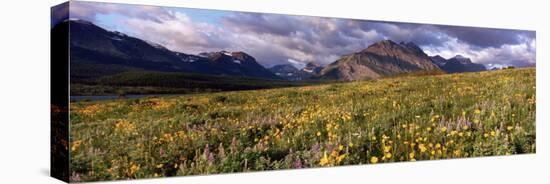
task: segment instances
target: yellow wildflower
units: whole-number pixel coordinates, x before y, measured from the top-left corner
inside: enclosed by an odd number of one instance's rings
[[[392,154],[390,153],[385,153],[384,156],[386,159],[391,159],[392,158]]]
[[[418,147],[421,153],[425,152],[427,149],[424,144],[419,144]]]
[[[370,162],[374,164],[378,162],[378,158],[374,156],[372,156],[370,160]]]
[[[115,125],[115,131],[123,133],[128,133],[133,132],[136,128],[136,126],[131,122],[127,120],[121,119],[123,120],[119,120]]]
[[[391,147],[392,146],[385,146],[384,145],[383,150],[385,153],[390,151]]]
[[[325,151],[322,159],[321,159],[319,164],[322,166],[324,166],[328,164],[329,162],[329,160]]]
[[[478,109],[475,109],[475,114],[480,114],[482,112]]]
[[[461,150],[457,150],[453,151],[454,156],[459,157],[461,154]]]
[[[339,163],[346,157],[346,154],[343,154],[341,155],[336,158],[336,162]]]
[[[453,136],[457,134],[458,132],[454,130],[450,132],[450,135]]]
[[[71,147],[72,152],[73,151],[76,151],[78,149],[82,142],[81,140],[77,140],[79,141],[74,141]]]
[[[133,162],[132,166],[131,166],[128,174],[130,175],[134,175],[140,168],[140,165],[138,165],[134,163]]]

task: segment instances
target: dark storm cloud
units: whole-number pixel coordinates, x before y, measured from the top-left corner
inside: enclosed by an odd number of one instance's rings
[[[349,44],[343,36],[341,30],[344,24],[341,24],[346,20],[341,20],[329,18],[321,18],[301,16],[293,16],[273,14],[249,13],[236,13],[231,16],[222,19],[222,23],[228,28],[236,32],[243,33],[253,34],[261,36],[269,35],[291,37],[298,38],[313,44],[317,43],[324,44],[329,47],[335,47]],[[295,46],[294,43],[288,46]]]
[[[441,46],[444,42],[448,41],[449,37],[441,32],[436,26],[428,25],[405,23],[382,22],[370,21],[358,21],[360,25],[359,28],[365,30],[374,30],[382,34],[385,38],[390,39],[397,42],[413,42],[419,45],[434,46]]]
[[[502,29],[480,28],[469,27],[451,26],[437,26],[443,31],[450,36],[455,37],[462,41],[482,48],[489,47],[499,47],[506,44],[518,44],[522,43],[522,36],[531,39],[535,39],[535,35],[533,31],[512,30]]]
[[[439,54],[448,58],[461,54],[471,58],[476,63],[488,64],[499,63],[506,65],[522,66],[531,65],[535,62],[534,48],[535,32],[526,31],[448,26],[424,24],[390,22],[384,21],[372,21],[315,17],[249,13],[237,13],[222,20],[224,26],[239,34],[253,35],[260,38],[271,38],[270,43],[289,49],[262,51],[255,51],[261,56],[266,56],[265,58],[259,57],[269,65],[284,62],[285,57],[304,62],[311,61],[326,64],[332,62],[340,56],[346,54],[359,51],[380,40],[388,39],[398,42],[412,42],[420,46],[429,54]],[[287,52],[290,50],[294,52],[302,52],[302,58]]]
[[[233,32],[251,37],[261,38],[265,40],[269,40],[270,47],[284,47],[279,49],[268,49],[264,51],[270,53],[264,53],[257,51],[258,55],[272,55],[272,57],[260,58],[264,61],[274,61],[267,65],[286,63],[288,59],[306,62],[316,62],[324,64],[328,64],[336,59],[335,55],[342,55],[347,53],[356,51],[367,46],[366,42],[373,43],[372,39],[379,40],[383,38],[372,32],[370,37],[366,34],[359,31],[355,33],[347,33],[342,30],[347,30],[348,25],[348,20],[328,18],[323,18],[303,16],[292,16],[269,14],[245,13],[236,13],[221,20],[222,24]],[[278,51],[280,53],[272,53]]]
[[[305,33],[304,38],[310,42],[320,42],[335,46],[347,45],[352,40],[365,38],[361,32],[375,31],[387,39],[393,40],[397,42],[403,41],[408,42],[413,42],[419,45],[434,46],[441,46],[451,38],[456,38],[464,42],[481,48],[490,47],[499,47],[505,44],[518,44],[522,43],[521,36],[534,39],[534,32],[530,31],[498,29],[435,25],[378,21],[351,20],[329,18],[292,16],[256,13],[238,13],[233,16],[227,17],[224,21],[229,28],[240,31],[287,36],[291,36],[295,32]],[[321,26],[303,21],[310,19],[318,19],[328,22],[333,22],[337,27],[335,31],[325,26]]]
[[[230,16],[222,19],[222,23],[226,24],[227,28],[242,32],[251,32],[261,34],[273,34],[285,36],[290,36],[291,33],[297,31],[295,28],[299,27],[298,22],[283,15],[278,15],[255,13],[235,13],[234,16]]]

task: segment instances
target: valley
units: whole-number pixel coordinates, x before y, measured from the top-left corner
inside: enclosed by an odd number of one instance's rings
[[[132,95],[155,94],[184,94],[263,89],[324,84],[363,80],[369,80],[417,73],[434,75],[449,73],[474,72],[487,70],[483,65],[474,63],[468,58],[458,55],[448,60],[440,56],[427,56],[422,49],[412,42],[403,42],[397,43],[390,40],[385,40],[375,43],[360,51],[348,54],[325,66],[312,62],[307,63],[304,67],[299,69],[291,64],[277,65],[270,67],[263,67],[253,56],[241,51],[230,51],[205,52],[195,55],[172,51],[158,44],[143,40],[115,31],[109,31],[84,20],[67,20],[54,27],[51,34],[62,33],[63,29],[70,28],[73,33],[70,40],[70,58],[71,96]]]

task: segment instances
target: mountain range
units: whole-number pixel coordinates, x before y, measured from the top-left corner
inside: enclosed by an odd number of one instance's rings
[[[205,53],[194,55],[177,52],[172,51],[158,44],[149,42],[117,32],[108,31],[84,20],[71,20],[60,23],[56,27],[65,26],[62,24],[68,24],[70,28],[71,72],[71,78],[90,78],[119,73],[130,70],[141,70],[154,71],[194,73],[227,76],[241,76],[274,79],[281,79],[258,63],[255,58],[243,52],[230,52],[224,51]],[[55,35],[55,27],[53,31]]]
[[[255,58],[242,51],[230,52],[226,51],[206,52],[195,55],[172,51],[161,45],[113,31],[109,31],[84,20],[75,20],[71,19],[60,23],[52,28],[52,34],[63,34],[60,27],[70,27],[70,43],[71,79],[86,81],[88,79],[92,79],[130,71],[147,71],[192,73],[210,75],[261,78],[273,80],[341,80],[345,81],[373,79],[405,73],[424,72],[452,73],[481,71],[486,70],[483,65],[474,63],[468,58],[458,55],[450,59],[446,59],[440,56],[428,56],[422,49],[412,42],[403,42],[397,43],[390,40],[384,40],[373,44],[362,50],[345,55],[324,67],[312,62],[308,63],[304,68],[299,69],[290,64],[276,65],[268,69],[259,64]]]
[[[321,66],[311,62],[310,62],[305,65],[305,67],[301,69],[297,69],[297,68],[290,64],[286,64],[276,65],[268,69],[272,72],[278,76],[287,80],[295,81],[300,80],[308,80],[312,79],[319,74],[319,73],[323,68]]]
[[[485,66],[481,64],[477,64],[472,62],[470,59],[465,57],[461,55],[456,55],[455,57],[448,59],[446,59],[438,55],[432,57],[430,57],[434,63],[434,64],[438,65],[441,69],[448,73],[472,72],[484,71],[487,70]]]

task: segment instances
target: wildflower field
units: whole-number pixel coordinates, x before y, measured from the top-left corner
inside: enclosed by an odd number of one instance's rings
[[[184,95],[166,97],[84,102],[74,102],[70,104],[70,162],[72,181],[88,181],[239,172],[297,168],[304,168],[411,161],[532,153],[536,151],[535,115],[536,107],[535,68],[518,69],[430,76],[405,76],[375,80],[273,89]]]

